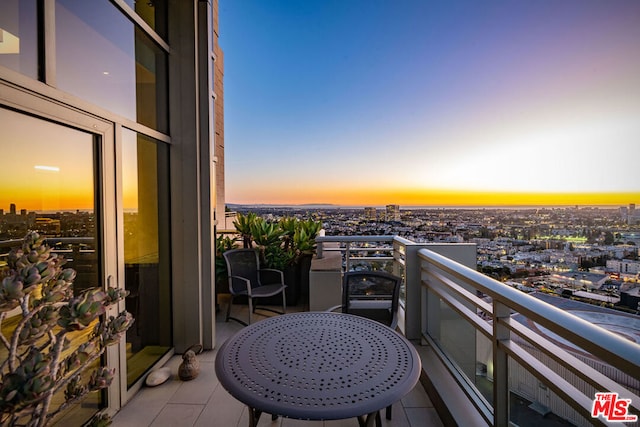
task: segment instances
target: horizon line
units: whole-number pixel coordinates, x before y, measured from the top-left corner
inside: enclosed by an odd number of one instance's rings
[[[379,208],[383,208],[396,205],[401,209],[414,208],[458,208],[462,209],[479,208],[563,208],[571,207],[586,208],[615,208],[626,207],[630,204],[636,204],[632,202],[626,204],[604,203],[582,204],[571,203],[561,204],[469,204],[465,205],[461,204],[408,204],[404,205],[395,203],[382,204],[348,204],[326,203],[226,203],[226,206],[249,207],[323,207],[346,208],[364,208],[368,207]]]

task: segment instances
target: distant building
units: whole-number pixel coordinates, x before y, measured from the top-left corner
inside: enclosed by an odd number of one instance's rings
[[[16,215],[16,205],[13,203],[11,203],[10,206],[10,214],[12,215]]]
[[[599,289],[609,278],[609,276],[600,274],[581,272],[573,272],[555,273],[550,278],[551,282],[561,286],[576,288]]]
[[[59,235],[61,231],[61,224],[60,220],[49,218],[43,217],[39,217],[35,219],[35,226],[38,231],[42,234],[49,235]]]
[[[400,221],[400,209],[399,205],[388,205],[386,206],[385,217],[386,221]]]
[[[630,203],[628,208],[621,208],[621,213],[626,221],[628,225],[635,225],[640,223],[640,211],[637,211],[635,203]]]
[[[365,207],[364,210],[364,216],[366,220],[372,221],[376,221],[377,219],[377,212],[376,208],[372,207]]]
[[[606,260],[606,267],[608,271],[617,273],[635,275],[640,273],[640,261],[631,260],[625,259],[620,260]]]

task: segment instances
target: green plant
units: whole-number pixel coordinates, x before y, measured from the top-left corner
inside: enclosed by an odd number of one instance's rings
[[[215,273],[216,283],[220,283],[227,280],[227,274],[228,276],[226,262],[222,254],[228,250],[235,249],[236,245],[236,239],[227,236],[221,235],[216,236],[216,246],[215,269]]]
[[[236,229],[241,236],[243,243],[243,248],[252,248],[252,229],[257,218],[258,218],[256,214],[252,212],[245,214],[239,213],[233,223]]]
[[[245,215],[239,213],[234,224],[243,241],[243,248],[250,248],[255,247],[260,253],[261,261],[265,267],[283,270],[289,266],[298,262],[303,255],[311,255],[315,252],[316,246],[315,239],[322,227],[322,223],[312,219],[302,220],[292,217],[284,217],[277,221],[268,221],[251,212]]]
[[[252,238],[261,257],[261,261],[265,267],[282,270],[291,262],[291,254],[283,248],[283,239],[286,233],[279,227],[279,223],[269,222],[257,216],[252,227]]]
[[[298,256],[315,253],[316,245],[315,239],[322,228],[322,223],[309,219],[308,220],[298,221],[293,237],[293,246]]]
[[[114,317],[105,318],[107,307],[125,298],[128,292],[120,289],[110,288],[106,290],[94,288],[74,297],[72,287],[76,272],[72,269],[63,267],[66,261],[64,257],[56,254],[44,243],[44,239],[33,231],[26,235],[20,248],[13,249],[8,255],[7,266],[0,274],[0,342],[5,346],[7,357],[0,364],[0,425],[44,426],[63,410],[83,399],[87,394],[108,387],[112,382],[115,371],[99,365],[88,378],[85,374],[93,364],[99,361],[107,346],[117,344],[133,322],[131,315],[125,311]],[[87,335],[87,340],[74,349],[70,347],[69,333],[92,328],[92,332]],[[6,336],[1,324],[9,314],[19,311],[17,324],[10,336]],[[59,391],[64,391],[65,400],[56,408],[52,408],[52,397]],[[104,424],[106,419],[104,414],[98,414],[91,423]]]

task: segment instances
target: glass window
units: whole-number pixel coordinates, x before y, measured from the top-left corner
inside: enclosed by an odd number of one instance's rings
[[[0,241],[5,242],[23,238],[29,230],[34,230],[47,237],[48,244],[67,257],[68,266],[75,269],[78,274],[74,284],[74,292],[99,285],[98,257],[95,202],[94,159],[94,135],[5,109],[0,109],[0,121],[3,125],[0,135],[0,144],[3,148],[0,158]],[[0,252],[8,252],[4,246]]]
[[[2,151],[0,158],[0,271],[7,266],[7,255],[12,248],[20,246],[21,241],[30,229],[46,237],[46,243],[68,259],[65,267],[75,268],[77,275],[72,289],[75,295],[86,288],[101,286],[101,260],[96,213],[97,209],[96,182],[97,171],[95,158],[96,140],[92,134],[0,107],[0,121],[2,128],[0,135],[0,144]],[[67,408],[62,425],[82,425],[104,404],[103,394],[91,393],[86,399]],[[2,331],[6,336],[11,334],[21,318],[18,312],[4,312],[6,316],[2,322]],[[79,331],[66,337],[71,340],[71,352],[86,338],[87,331]],[[58,395],[54,396],[54,410],[64,400],[61,389]],[[0,346],[0,363],[6,359],[7,353],[5,346]]]
[[[37,4],[36,0],[1,0],[0,5],[0,65],[21,73],[34,79],[38,79],[38,55]]]
[[[138,379],[161,357],[172,347],[171,322],[171,290],[169,248],[168,157],[168,146],[155,140],[125,129],[123,133],[122,164],[124,236],[125,287],[130,293],[126,301],[127,309],[136,319],[134,324],[127,332],[127,383],[129,387]]]
[[[135,11],[155,32],[166,40],[167,30],[167,0],[126,0],[127,4],[132,7]]]
[[[107,0],[88,2],[81,0],[56,0],[56,75],[59,88],[123,116],[163,132],[167,132],[167,62],[166,53],[160,50],[143,31],[138,28],[123,14]]]
[[[136,70],[137,121],[145,125],[165,133],[168,132],[167,65],[167,58],[165,53],[140,29],[136,27],[135,36]]]

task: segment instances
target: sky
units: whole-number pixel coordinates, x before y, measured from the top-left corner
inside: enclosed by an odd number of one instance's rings
[[[640,203],[640,2],[636,0],[437,1],[411,0],[219,0],[219,41],[224,53],[225,187],[227,203],[379,205],[472,205],[616,204]]]

